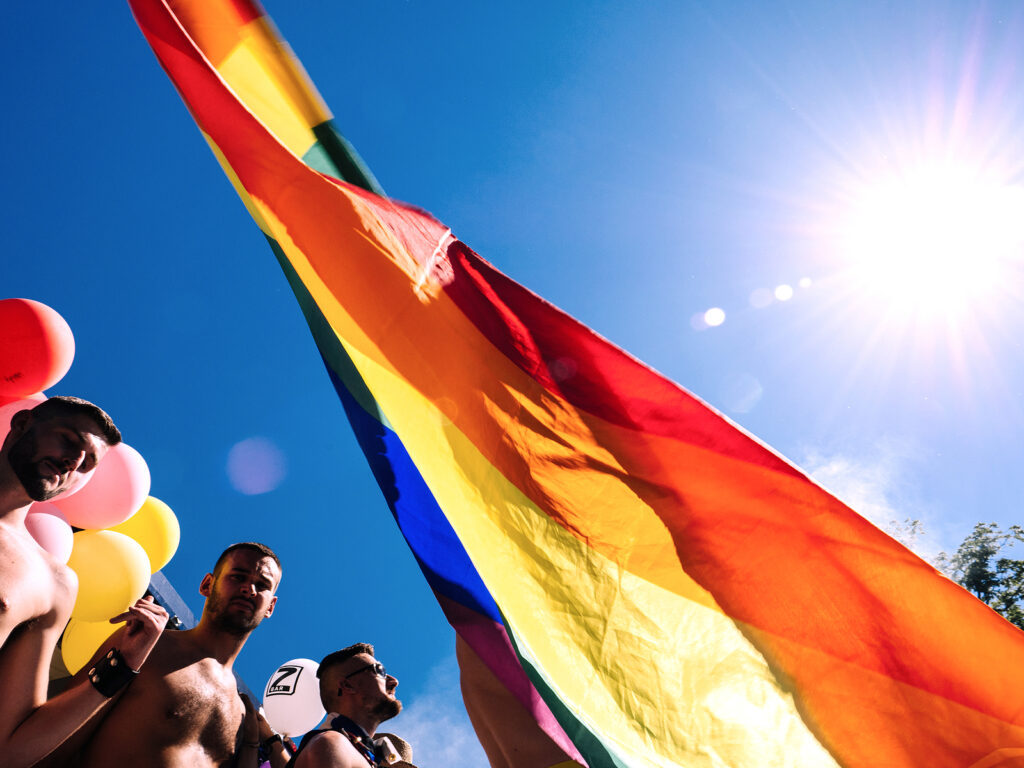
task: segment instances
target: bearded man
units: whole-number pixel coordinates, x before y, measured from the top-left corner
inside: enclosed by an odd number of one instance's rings
[[[152,768],[219,768],[223,766],[257,766],[258,741],[248,741],[243,726],[254,718],[240,698],[231,667],[252,631],[273,613],[282,570],[278,557],[265,545],[247,541],[229,546],[202,580],[198,591],[207,599],[198,625],[190,630],[165,632],[136,680],[112,709],[106,714],[86,743],[62,749],[62,756],[81,768],[119,768],[136,765]],[[107,647],[119,643],[117,632],[93,659],[103,659]]]
[[[383,665],[375,659],[373,645],[358,643],[326,656],[321,662],[318,671],[321,701],[326,711],[334,714],[329,729],[312,732],[305,737],[291,765],[298,768],[375,768],[379,764],[373,737],[380,723],[398,715],[403,706],[394,693],[398,680],[387,673]]]
[[[16,412],[0,449],[0,680],[4,680],[4,693],[0,700],[0,753],[7,768],[34,765],[110,707],[146,659],[167,622],[167,612],[149,598],[141,600],[113,621],[126,621],[107,663],[54,699],[46,701],[50,661],[58,640],[68,621],[79,588],[76,574],[37,544],[24,524],[31,504],[52,499],[86,481],[109,449],[122,441],[120,433],[104,410],[82,399],[54,396],[33,408]]]

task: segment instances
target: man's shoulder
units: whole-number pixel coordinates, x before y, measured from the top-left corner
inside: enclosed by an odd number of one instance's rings
[[[345,747],[354,751],[354,748],[348,738],[343,734],[332,729],[327,729],[311,735],[306,750],[317,750],[323,752],[331,750],[335,750]]]
[[[13,525],[5,521],[0,521],[0,618],[0,624],[17,624],[33,621],[39,629],[59,621],[63,629],[74,601],[78,586],[77,576],[68,566],[57,561],[37,545],[26,528]]]
[[[205,674],[219,675],[229,668],[216,659],[195,640],[194,630],[165,630],[158,640],[151,657],[155,656],[174,664],[175,669],[190,668]]]
[[[344,734],[334,730],[325,730],[309,737],[309,742],[296,759],[296,768],[308,768],[312,766],[330,766],[330,768],[367,768],[368,762],[352,744]]]

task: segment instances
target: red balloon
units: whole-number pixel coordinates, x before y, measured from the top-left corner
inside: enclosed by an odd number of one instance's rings
[[[107,528],[125,521],[139,509],[149,494],[151,479],[147,464],[137,450],[121,442],[109,450],[88,479],[88,484],[80,487],[67,497],[58,497],[59,507],[70,524],[78,528],[93,529]]]
[[[15,298],[0,300],[0,396],[23,397],[50,387],[66,374],[73,360],[75,347],[73,335],[67,323],[55,310],[39,302],[27,299]]]

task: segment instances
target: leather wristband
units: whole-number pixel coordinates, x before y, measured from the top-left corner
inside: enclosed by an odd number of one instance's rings
[[[260,745],[261,749],[267,750],[275,743],[283,743],[283,737],[280,733],[276,733],[261,742]]]
[[[105,697],[111,698],[130,683],[138,673],[127,664],[118,649],[112,648],[88,673],[88,678],[93,687]]]

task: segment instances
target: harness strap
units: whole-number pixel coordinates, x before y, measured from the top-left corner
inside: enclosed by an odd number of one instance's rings
[[[355,749],[366,759],[371,768],[378,768],[378,764],[376,760],[376,755],[372,743],[369,745],[365,744],[363,739],[358,735],[351,732],[343,727],[334,727],[332,724],[332,728],[346,736]]]
[[[379,768],[379,764],[376,759],[376,755],[372,744],[366,745],[361,737],[357,734],[351,732],[340,725],[336,727],[332,724],[330,728],[323,729],[319,731],[308,734],[303,739],[296,753],[292,756],[289,765],[292,765],[298,756],[308,745],[315,738],[321,734],[332,730],[342,734],[347,738],[356,750],[368,763],[371,768]]]

